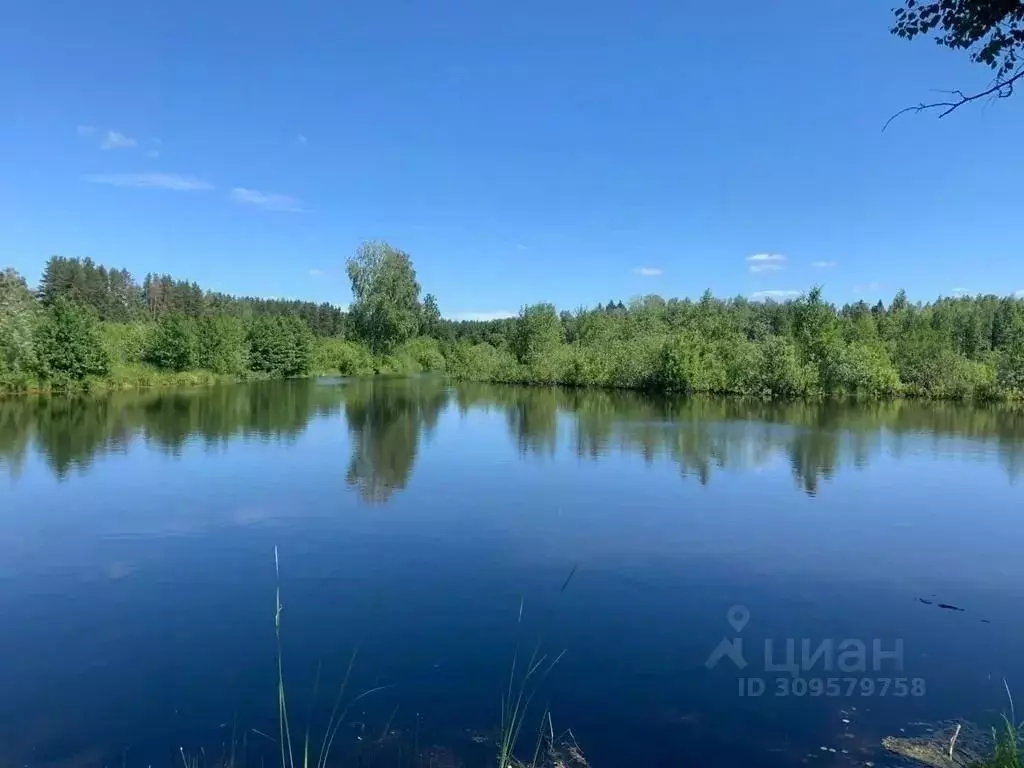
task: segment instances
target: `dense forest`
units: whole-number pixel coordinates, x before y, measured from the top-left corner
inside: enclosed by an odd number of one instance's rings
[[[148,275],[139,283],[127,270],[102,267],[90,260],[51,257],[35,290],[13,269],[0,272],[0,389],[7,392],[77,388],[121,388],[216,381],[221,378],[306,376],[312,373],[355,374],[441,372],[457,378],[499,382],[731,394],[775,399],[828,396],[914,396],[955,399],[1020,399],[1024,393],[1024,299],[988,296],[942,298],[928,304],[912,303],[902,290],[888,304],[859,302],[838,307],[825,301],[818,287],[786,303],[715,298],[707,292],[698,300],[644,296],[561,312],[544,303],[524,307],[516,318],[483,322],[453,322],[442,318],[434,295],[423,295],[409,255],[384,243],[367,243],[347,263],[354,301],[348,311],[326,304],[228,296],[167,275]]]

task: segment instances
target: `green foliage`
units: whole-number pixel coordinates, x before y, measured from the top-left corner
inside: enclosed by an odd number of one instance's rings
[[[36,358],[33,337],[38,319],[38,308],[23,278],[14,270],[9,268],[0,272],[0,382],[16,383],[19,390],[36,365]]]
[[[906,39],[913,39],[921,35],[932,34],[936,43],[952,49],[969,51],[970,59],[994,69],[998,82],[1008,82],[1017,75],[1024,44],[1024,5],[1017,0],[957,0],[904,0],[905,6],[894,10],[896,22],[891,32]]]
[[[366,375],[374,373],[374,362],[373,357],[366,346],[356,342],[339,339],[324,339],[315,344],[313,354],[312,367],[314,372],[329,374],[339,374],[347,376]]]
[[[299,376],[307,374],[312,370],[313,358],[313,339],[311,331],[300,319],[289,317],[265,317],[254,321],[249,330],[248,337],[250,368],[255,371],[275,376]]]
[[[508,374],[517,374],[516,380],[520,382],[535,385],[550,385],[566,383],[566,373],[572,362],[573,347],[566,345],[556,345],[550,347],[545,354],[538,354],[533,357],[530,363],[517,365],[514,369],[508,369]]]
[[[209,386],[238,380],[239,376],[218,374],[205,370],[171,371],[160,369],[148,364],[114,365],[107,376],[97,383],[96,389],[111,391],[161,388],[172,389]]]
[[[100,330],[104,348],[113,365],[129,366],[143,363],[150,347],[150,338],[155,329],[154,325],[149,323],[101,323]]]
[[[37,300],[14,270],[0,272],[0,390],[25,390],[87,379],[112,360],[107,386],[151,386],[182,374],[182,382],[207,378],[183,374],[205,368],[211,377],[296,376],[318,372],[347,374],[444,372],[456,378],[514,383],[744,395],[772,399],[839,396],[876,397],[908,396],[959,399],[1024,398],[1024,299],[992,296],[942,298],[930,304],[913,304],[901,290],[888,305],[859,302],[838,307],[826,302],[819,287],[791,302],[716,299],[707,291],[697,300],[645,296],[560,313],[551,303],[524,307],[517,317],[480,321],[452,321],[441,318],[436,299],[430,293],[419,303],[419,286],[408,255],[383,243],[367,243],[347,265],[355,299],[350,323],[330,305],[230,297],[202,291],[197,284],[149,274],[139,287],[124,270],[109,270],[88,260],[53,258],[47,265]],[[72,306],[81,303],[102,318],[96,355],[89,356],[53,329],[69,327],[81,337],[97,327]],[[75,350],[62,363],[60,344]]]
[[[36,326],[34,338],[38,377],[59,388],[81,382],[92,376],[104,376],[109,370],[109,360],[99,333],[95,316],[89,309],[75,304],[66,298],[60,297],[53,302]]]
[[[350,318],[356,337],[366,343],[374,353],[387,353],[416,334],[420,327],[421,313],[419,302],[420,289],[409,255],[384,243],[369,242],[360,247],[355,257],[348,260],[347,267],[354,301],[350,309]]]
[[[247,371],[249,363],[249,348],[245,324],[237,318],[222,315],[202,317],[194,323],[197,335],[196,354],[197,367],[219,374],[228,375],[240,375]]]
[[[436,298],[433,294],[429,293],[425,295],[422,305],[419,335],[426,337],[438,338],[442,323],[442,319]]]
[[[447,362],[437,339],[420,338],[408,340],[388,354],[371,356],[371,373],[391,374],[442,373],[447,369]]]
[[[498,380],[498,372],[503,363],[503,354],[493,346],[487,343],[472,344],[468,342],[461,342],[445,349],[448,374],[458,379],[481,381]]]
[[[854,342],[847,347],[844,352],[841,380],[844,389],[854,394],[873,396],[894,396],[901,392],[901,381],[886,349],[878,344]]]
[[[825,393],[841,392],[847,383],[845,365],[845,343],[842,337],[835,308],[823,300],[820,286],[816,286],[806,295],[793,302],[792,334],[798,348],[802,362],[815,370],[817,383]]]
[[[145,360],[160,369],[179,372],[199,367],[199,343],[194,321],[182,314],[172,314],[161,317],[150,337],[148,347],[145,354]]]
[[[244,321],[254,317],[275,316],[299,317],[318,335],[324,337],[341,336],[344,331],[344,314],[340,308],[323,303],[231,296],[221,293],[205,291],[195,282],[174,279],[171,275],[148,274],[140,285],[127,270],[110,268],[95,264],[92,260],[54,256],[46,264],[38,292],[40,300],[48,306],[62,296],[92,308],[101,320],[119,323],[158,318],[170,314],[179,314],[194,319],[210,315],[228,315]]]
[[[713,343],[691,331],[669,339],[662,348],[656,378],[659,388],[669,391],[694,392],[724,392],[727,388],[727,379],[725,366]]]
[[[634,339],[616,338],[613,342],[597,350],[600,368],[604,375],[603,385],[616,388],[639,389],[648,389],[656,386],[654,377],[662,347],[662,338],[653,335]]]
[[[595,354],[593,350],[575,344],[564,347],[564,356],[561,362],[561,383],[575,387],[590,386],[604,381],[607,379],[605,361]]]
[[[406,372],[444,372],[446,368],[446,361],[437,340],[430,338],[419,337],[408,341],[395,350],[392,357],[402,360],[405,364],[399,366],[400,370]]]
[[[545,355],[549,355],[563,340],[563,332],[560,318],[554,306],[546,303],[523,307],[513,328],[512,336],[509,341],[511,350],[520,364],[529,365],[537,364]]]
[[[994,746],[992,754],[983,759],[978,768],[1024,768],[1024,746],[1022,746],[1021,724],[1017,723],[1012,719],[1013,715],[1012,698],[1011,701],[1011,717],[1004,715],[999,728],[993,728]]]
[[[109,269],[87,258],[83,260],[54,256],[46,264],[39,289],[40,298],[45,305],[50,306],[59,298],[63,297],[91,308],[100,319],[116,322],[127,322],[139,316],[143,307],[141,290],[126,269]]]
[[[817,385],[816,372],[813,367],[801,361],[797,345],[791,340],[776,336],[771,336],[758,346],[756,371],[751,383],[756,394],[763,396],[779,398],[795,398],[815,392]]]
[[[1016,341],[1011,345],[998,353],[996,368],[997,368],[997,381],[1000,388],[1019,394],[1024,394],[1024,340]]]
[[[962,90],[946,90],[947,95],[935,101],[905,108],[892,117],[889,122],[903,113],[935,110],[939,117],[944,117],[965,105],[985,99],[1000,99],[1012,96],[1024,75],[1024,2],[1020,0],[902,0],[903,6],[895,9],[895,23],[890,32],[907,40],[928,34],[939,45],[955,50],[967,52],[971,61],[985,65],[995,74],[985,88],[966,93]]]

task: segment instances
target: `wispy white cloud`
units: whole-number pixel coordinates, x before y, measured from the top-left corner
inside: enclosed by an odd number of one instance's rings
[[[819,268],[823,269],[834,268],[838,266],[838,262],[833,260],[820,260],[812,262],[811,266],[815,268]]]
[[[529,250],[528,246],[522,243],[518,243],[515,247],[517,251],[524,252]]]
[[[313,277],[321,277],[326,275],[328,273],[324,270],[319,268],[311,268],[308,270],[308,274]]]
[[[79,136],[83,137],[87,137],[92,136],[95,132],[95,126],[81,124],[76,127],[76,131]]]
[[[786,259],[785,255],[772,253],[759,253],[747,257],[746,260],[749,266],[749,271],[753,273],[758,273],[783,270]]]
[[[175,174],[151,173],[127,173],[125,174],[101,174],[84,176],[85,180],[91,183],[125,187],[142,188],[154,188],[181,191],[203,191],[215,189],[213,185],[201,179]]]
[[[137,140],[117,131],[108,130],[106,135],[100,146],[101,149],[106,150],[126,148],[131,148],[137,146]]]
[[[160,150],[152,149],[147,152],[146,155],[151,158],[156,158],[160,157]]]
[[[656,267],[639,267],[634,271],[638,274],[642,276],[652,277],[653,276],[659,276],[663,274],[663,269]]]
[[[1024,289],[1020,289],[1022,290],[1017,290],[1014,295],[1018,298],[1024,298]]]
[[[455,313],[446,316],[448,319],[456,321],[487,321],[515,317],[518,313],[509,311],[494,311],[490,312],[471,312]]]
[[[763,290],[750,293],[750,298],[754,300],[771,300],[782,301],[800,296],[802,292],[795,290]]]
[[[302,200],[292,196],[274,193],[269,193],[247,188],[236,187],[231,190],[230,198],[238,203],[256,206],[267,210],[287,212],[304,212]]]
[[[298,143],[302,145],[304,145],[308,144],[308,138],[304,135],[300,134],[297,138]]]

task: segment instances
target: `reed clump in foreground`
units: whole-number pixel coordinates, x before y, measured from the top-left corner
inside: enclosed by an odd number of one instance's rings
[[[496,747],[499,768],[589,768],[573,733],[569,730],[556,737],[550,710],[545,708],[530,759],[526,761],[516,756],[531,705],[543,681],[565,655],[565,649],[553,657],[543,652],[538,640],[525,666],[521,660],[519,645],[514,651],[508,682],[501,700],[501,718]],[[321,734],[315,738],[308,720],[301,739],[295,738],[296,729],[289,712],[289,702],[285,683],[282,623],[283,604],[281,597],[279,552],[275,546],[275,625],[277,684],[278,743],[281,768],[328,768],[336,743],[338,734],[353,704],[391,686],[377,686],[345,700],[357,654],[353,652],[333,703],[330,714]],[[417,734],[417,743],[413,745],[412,758],[414,766],[422,763]],[[390,733],[390,726],[397,711],[396,707],[383,731],[379,743]],[[561,588],[563,593],[575,573],[575,566]],[[319,687],[320,669],[313,689],[314,701]],[[521,602],[518,623],[522,624],[523,606]],[[201,768],[186,762],[185,768]]]
[[[924,736],[910,737],[887,737],[882,740],[882,746],[888,751],[916,763],[934,768],[1024,768],[1024,752],[1022,748],[1023,724],[1016,719],[1014,703],[1009,687],[1004,680],[1009,704],[1009,714],[1003,713],[999,724],[987,731],[967,722],[942,723],[935,727],[929,727]]]

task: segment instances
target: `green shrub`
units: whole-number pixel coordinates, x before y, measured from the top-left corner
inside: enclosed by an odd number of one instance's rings
[[[577,345],[565,347],[561,378],[562,382],[571,386],[600,386],[607,380],[607,373],[603,360],[590,348]]]
[[[493,362],[493,367],[490,380],[502,383],[526,383],[527,379],[525,366],[523,366],[519,363],[511,352],[498,350]]]
[[[880,345],[855,342],[847,347],[844,354],[843,379],[844,390],[850,393],[877,396],[894,396],[902,390],[899,375],[886,349]]]
[[[986,361],[968,360],[953,349],[936,334],[922,335],[901,340],[898,350],[900,377],[907,393],[919,396],[954,399],[991,398],[997,386],[997,365]],[[919,343],[923,335],[924,341]]]
[[[343,341],[339,344],[336,368],[342,375],[367,375],[374,373],[374,364],[373,357],[368,348],[355,342]]]
[[[95,314],[63,297],[58,297],[43,315],[35,330],[34,341],[38,377],[58,388],[85,381],[88,377],[105,375],[109,370],[110,362],[102,343]]]
[[[219,374],[236,376],[245,373],[249,366],[249,349],[245,324],[240,319],[228,316],[210,316],[201,318],[196,322],[197,342],[197,367]]]
[[[104,347],[113,364],[118,365],[136,365],[144,362],[150,343],[150,336],[154,329],[154,325],[147,323],[101,323],[100,331]]]
[[[421,372],[418,362],[412,357],[403,351],[397,351],[393,353],[380,355],[375,358],[374,365],[374,372],[387,375],[411,375]]]
[[[812,367],[801,362],[796,345],[791,340],[771,335],[758,345],[758,360],[756,369],[756,377],[752,380],[754,394],[782,399],[798,397],[809,394],[817,390],[817,380],[816,373]]]
[[[604,385],[617,388],[646,389],[655,388],[657,384],[656,374],[659,358],[664,342],[663,337],[649,336],[629,341],[618,339],[595,351],[599,356],[604,358],[604,368],[607,372]]]
[[[318,340],[314,346],[312,367],[315,372],[322,373],[339,373],[346,376],[365,375],[374,373],[374,362],[372,354],[366,346],[357,342],[334,338]]]
[[[446,368],[446,362],[438,340],[424,337],[419,337],[406,342],[399,348],[398,353],[414,360],[420,371],[431,372],[444,372]]]
[[[179,372],[197,368],[199,363],[199,346],[195,321],[180,314],[170,314],[160,319],[149,338],[149,343],[145,355],[145,360],[160,369]]]
[[[939,385],[931,394],[938,397],[953,399],[991,399],[995,394],[997,378],[997,373],[994,366],[986,362],[966,359],[958,355],[952,362],[949,369],[940,381]]]
[[[5,394],[24,393],[30,391],[35,388],[36,383],[36,379],[34,375],[26,371],[6,371],[0,373],[0,393]]]
[[[551,353],[563,340],[563,331],[561,321],[553,304],[542,303],[523,308],[515,322],[510,340],[510,347],[518,362],[524,365],[532,365],[544,356]]]
[[[11,268],[0,271],[0,377],[11,391],[19,390],[30,377],[31,373],[37,366],[34,338],[36,326],[39,320],[38,306],[22,277]]]
[[[1017,340],[1009,346],[1000,351],[996,360],[998,386],[1004,390],[1019,393],[1024,393],[1024,340]]]
[[[717,345],[691,331],[687,331],[666,340],[660,352],[657,371],[655,375],[659,388],[668,391],[719,393],[728,390],[726,366],[718,353]]]
[[[375,372],[389,374],[411,374],[425,372],[445,372],[447,365],[446,360],[441,351],[440,344],[436,340],[419,337],[403,343],[396,348],[392,353],[379,356],[374,363]]]
[[[449,374],[454,378],[468,380],[483,380],[508,381],[504,378],[498,378],[500,370],[506,373],[515,362],[509,353],[500,351],[488,343],[471,344],[466,341],[450,346],[446,351],[446,367]]]
[[[309,327],[300,319],[293,317],[278,317],[261,317],[253,322],[249,330],[248,337],[250,368],[255,371],[275,376],[299,376],[308,374],[312,370],[313,356],[313,337]]]
[[[727,335],[714,343],[714,355],[721,367],[724,388],[718,391],[725,393],[743,395],[759,395],[758,372],[761,358],[758,343],[739,335]]]

